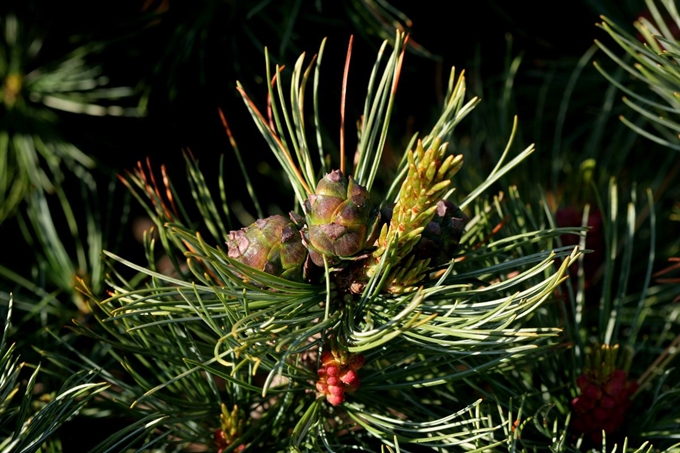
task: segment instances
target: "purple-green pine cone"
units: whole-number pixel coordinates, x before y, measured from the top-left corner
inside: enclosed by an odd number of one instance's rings
[[[347,178],[338,170],[334,170],[319,181],[315,192],[304,203],[307,225],[303,232],[312,261],[319,266],[323,266],[323,255],[331,266],[343,259],[350,259],[363,250],[372,246],[376,236],[379,212],[370,200],[370,193],[351,177]]]
[[[446,200],[440,200],[437,204],[436,212],[432,220],[428,223],[423,232],[420,240],[416,247],[415,251],[419,258],[430,258],[433,266],[448,262],[455,253],[458,248],[467,223],[469,219],[458,206]]]
[[[226,243],[228,247],[228,256],[253,268],[294,281],[303,281],[303,265],[307,255],[307,250],[303,244],[300,232],[292,220],[280,215],[274,215],[257,221],[247,227],[229,233],[229,237]]]

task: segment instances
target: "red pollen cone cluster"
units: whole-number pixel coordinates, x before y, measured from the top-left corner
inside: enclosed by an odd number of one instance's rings
[[[573,414],[572,427],[576,432],[585,434],[587,438],[596,443],[601,442],[603,430],[606,435],[614,433],[623,423],[631,402],[630,396],[638,389],[637,381],[627,379],[627,373],[620,369],[613,369],[610,360],[606,362],[598,369],[590,368],[577,378],[577,383],[580,395],[572,400],[572,408]]]
[[[336,406],[344,402],[346,392],[352,393],[358,389],[360,385],[360,380],[357,370],[361,368],[364,364],[364,357],[361,355],[356,355],[349,357],[345,355],[336,353],[329,349],[325,349],[321,357],[321,366],[317,371],[319,378],[316,384],[317,391],[325,395],[328,402],[334,406]]]

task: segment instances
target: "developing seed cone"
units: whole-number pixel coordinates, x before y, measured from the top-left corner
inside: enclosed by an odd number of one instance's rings
[[[259,219],[249,226],[236,231],[231,231],[226,242],[228,247],[228,256],[253,268],[294,281],[301,281],[303,277],[303,265],[307,256],[307,252],[298,229],[294,222],[280,215],[276,215],[263,219]]]
[[[469,219],[455,204],[445,200],[441,200],[437,203],[435,214],[432,220],[428,223],[423,231],[420,239],[414,248],[413,252],[417,260],[421,259],[430,258],[430,266],[437,266],[449,262],[451,258],[455,253],[458,248],[467,223]]]
[[[315,191],[304,203],[307,224],[303,233],[312,261],[318,266],[324,267],[323,256],[330,265],[336,264],[344,259],[350,259],[373,244],[379,218],[379,211],[371,202],[369,192],[351,177],[347,178],[338,170],[334,170],[319,181]]]
[[[427,272],[434,267],[449,263],[458,248],[467,223],[469,219],[455,204],[445,200],[440,200],[436,205],[433,218],[429,221],[423,230],[418,241],[409,254],[391,274],[391,283],[387,289],[393,293],[400,293],[412,289],[423,280]],[[381,221],[386,225],[390,225],[393,213],[394,204],[383,207],[381,214]]]

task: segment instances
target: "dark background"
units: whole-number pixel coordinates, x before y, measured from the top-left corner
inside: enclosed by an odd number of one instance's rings
[[[107,2],[66,1],[68,2],[32,1],[3,3],[2,11],[21,11],[46,39],[40,58],[45,61],[59,57],[79,44],[96,40],[106,44],[100,55],[95,56],[111,80],[111,86],[124,85],[136,86],[148,96],[148,114],[143,118],[87,118],[77,115],[65,122],[71,138],[104,163],[116,169],[128,168],[147,156],[169,164],[181,158],[181,149],[189,148],[199,158],[230,151],[216,111],[218,107],[223,109],[244,152],[250,156],[266,156],[264,140],[253,144],[254,129],[235,88],[235,80],[240,79],[251,95],[262,100],[264,68],[262,45],[268,45],[275,62],[292,65],[300,52],[315,53],[322,38],[328,37],[322,79],[329,84],[339,82],[349,34],[356,34],[352,67],[358,87],[363,88],[381,38],[365,33],[349,20],[350,2],[303,2],[285,47],[281,48],[280,30],[295,3],[290,1],[268,2],[254,17],[247,17],[256,2],[215,1],[195,2],[181,1],[153,2],[142,12],[145,1]],[[573,1],[565,9],[537,1],[515,2],[481,0],[473,2],[452,2],[455,13],[444,12],[440,1],[390,2],[413,20],[412,38],[437,57],[439,61],[408,54],[398,97],[397,122],[411,115],[426,124],[437,101],[436,77],[447,77],[450,66],[478,70],[486,80],[500,76],[506,52],[506,36],[512,36],[514,53],[525,53],[517,84],[519,95],[528,88],[522,83],[535,70],[560,60],[569,61],[579,58],[601,32],[594,26],[599,17],[587,1]],[[157,22],[152,20],[150,10],[167,8],[167,13]],[[470,68],[476,52],[481,56],[481,68]],[[325,103],[336,109],[337,100],[331,99]]]

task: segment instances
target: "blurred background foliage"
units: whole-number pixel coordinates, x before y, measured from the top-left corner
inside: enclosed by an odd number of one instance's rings
[[[355,36],[346,117],[359,118],[363,107],[362,89],[382,39],[393,39],[395,27],[411,33],[381,172],[391,176],[413,131],[425,130],[439,115],[451,66],[467,71],[468,91],[484,100],[465,124],[461,124],[450,149],[466,156],[465,174],[458,183],[465,194],[475,189],[495,166],[512,131],[514,114],[519,118],[516,149],[535,143],[537,151],[496,186],[505,189],[518,183],[525,203],[544,203],[559,226],[580,226],[583,206],[590,206],[588,248],[617,249],[627,257],[622,266],[597,252],[585,257],[583,290],[608,307],[625,297],[645,299],[650,290],[660,305],[678,297],[675,259],[680,255],[680,196],[676,109],[677,63],[671,58],[671,75],[657,74],[666,84],[648,113],[620,99],[648,98],[652,77],[632,64],[645,36],[632,23],[640,16],[656,19],[645,0],[577,0],[557,7],[547,2],[482,0],[456,6],[455,16],[442,11],[440,3],[373,0],[202,1],[142,0],[123,2],[48,1],[0,2],[0,232],[8,244],[0,254],[0,297],[5,307],[13,300],[12,329],[6,330],[16,347],[3,343],[1,352],[18,353],[27,366],[16,368],[8,358],[2,365],[30,384],[36,364],[44,361],[24,401],[0,400],[0,414],[27,420],[30,410],[58,411],[56,395],[72,388],[90,398],[104,389],[90,382],[95,378],[57,358],[55,347],[80,351],[112,375],[106,379],[126,389],[122,368],[107,352],[108,347],[64,328],[73,318],[88,329],[98,322],[81,291],[84,287],[103,298],[106,290],[103,250],[119,252],[134,263],[145,260],[144,231],[153,223],[140,204],[133,201],[115,177],[148,160],[154,169],[163,165],[178,194],[192,190],[184,175],[186,150],[199,162],[206,181],[226,180],[226,201],[237,229],[258,217],[229,139],[232,135],[255,187],[267,195],[262,208],[267,213],[285,212],[295,203],[287,190],[264,191],[260,188],[288,185],[244,107],[235,85],[239,80],[249,93],[265,93],[264,46],[274,64],[292,65],[301,52],[315,53],[322,38],[327,38],[324,96],[335,101],[340,95],[345,53],[350,34]],[[662,321],[678,314],[668,307],[657,312],[641,337],[663,339],[649,348],[641,361],[650,366],[678,325]],[[67,433],[102,429],[95,416],[66,421],[65,433],[43,451],[87,451],[105,436],[73,446]],[[340,114],[336,102],[320,102],[325,135],[336,138]],[[610,215],[620,196],[636,213],[617,225]],[[656,249],[616,241],[632,233],[645,244],[656,237]],[[521,399],[522,383],[494,393]],[[626,291],[613,298],[615,275],[625,278]],[[556,384],[560,374],[550,370],[535,379]],[[621,50],[615,33],[629,33],[630,46]],[[669,122],[650,120],[666,106]],[[108,408],[119,411],[120,427],[130,423],[121,407]],[[196,207],[186,206],[188,219],[202,217]],[[21,380],[5,379],[1,385],[10,390]],[[670,42],[678,30],[671,27],[663,33]],[[664,19],[678,20],[656,3]],[[633,310],[626,315],[637,321],[641,314]],[[27,440],[38,427],[22,434]],[[224,112],[228,133],[218,111]]]

